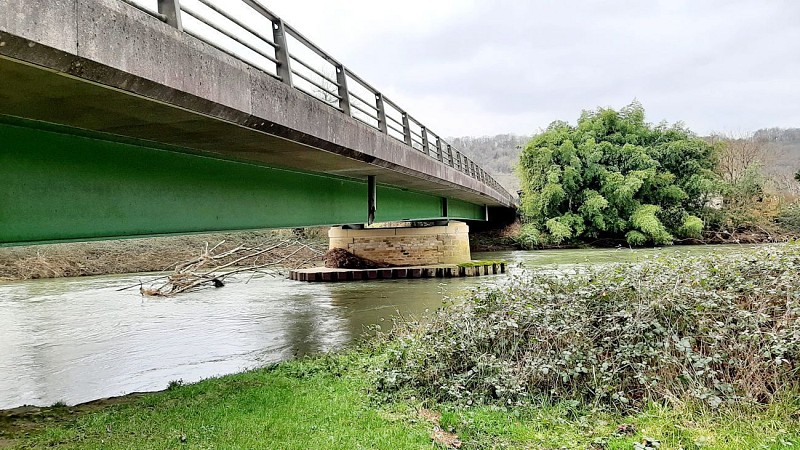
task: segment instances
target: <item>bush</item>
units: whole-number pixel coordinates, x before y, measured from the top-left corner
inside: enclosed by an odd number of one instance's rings
[[[524,249],[533,249],[543,244],[542,233],[532,224],[526,224],[522,226],[516,239],[520,246]]]
[[[691,238],[698,238],[701,236],[704,225],[703,221],[699,217],[688,215],[679,230],[680,237]]]
[[[532,138],[520,155],[518,170],[522,186],[521,210],[526,221],[547,232],[554,243],[592,239],[619,239],[634,230],[636,243],[644,235],[646,242],[661,245],[671,244],[674,235],[690,230],[696,236],[695,228],[681,230],[687,215],[700,216],[705,212],[707,200],[721,190],[719,177],[713,172],[716,148],[680,125],[652,124],[645,122],[645,113],[641,104],[635,102],[618,111],[603,108],[593,111],[584,111],[574,126],[564,122],[554,122],[542,133]],[[703,226],[702,222],[692,221],[692,227]]]
[[[782,208],[777,218],[777,221],[780,227],[784,230],[791,233],[800,233],[800,202],[794,202]]]
[[[642,246],[647,243],[647,236],[636,230],[632,230],[627,233],[625,237],[628,244],[632,246]]]
[[[562,277],[533,272],[510,280],[506,284],[477,291],[459,305],[441,309],[425,325],[398,324],[387,342],[388,359],[379,371],[378,388],[386,392],[409,389],[438,400],[464,404],[485,403],[520,404],[536,399],[554,401],[569,399],[626,408],[640,406],[650,401],[669,402],[700,400],[714,408],[726,402],[767,402],[782,390],[798,389],[800,354],[800,292],[795,281],[800,268],[800,245],[758,249],[747,253],[696,257],[685,255],[652,259],[639,263],[590,268],[580,274]]]

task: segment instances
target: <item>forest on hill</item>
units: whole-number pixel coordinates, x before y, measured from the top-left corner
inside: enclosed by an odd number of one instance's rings
[[[800,128],[770,128],[756,131],[750,139],[763,149],[765,171],[773,189],[777,191],[800,194],[800,183],[795,183],[794,176],[800,168]]]
[[[471,137],[461,137],[448,139],[453,148],[460,151],[490,174],[510,192],[515,193],[520,189],[520,182],[515,173],[515,168],[518,163],[520,153],[532,136],[509,134],[500,134],[493,136]]]

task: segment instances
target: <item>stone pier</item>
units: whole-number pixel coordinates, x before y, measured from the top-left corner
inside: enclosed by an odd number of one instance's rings
[[[329,248],[342,248],[360,257],[397,266],[421,266],[443,264],[457,264],[471,261],[468,233],[469,229],[467,223],[452,221],[445,225],[439,226],[348,229],[341,227],[332,227],[329,232]]]

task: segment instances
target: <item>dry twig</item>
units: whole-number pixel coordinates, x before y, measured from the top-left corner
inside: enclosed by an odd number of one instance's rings
[[[302,267],[314,260],[318,260],[325,252],[295,240],[274,239],[258,247],[238,246],[224,251],[220,249],[225,241],[219,243],[210,248],[207,242],[201,253],[188,261],[176,263],[171,274],[156,278],[150,281],[165,280],[158,284],[153,284],[148,287],[140,285],[140,293],[145,296],[172,296],[189,291],[209,287],[219,288],[225,286],[225,280],[239,273],[251,273],[250,279],[257,273],[275,276],[282,275],[281,269],[292,269]]]

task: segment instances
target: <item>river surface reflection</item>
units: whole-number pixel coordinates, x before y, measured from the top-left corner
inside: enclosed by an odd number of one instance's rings
[[[193,381],[252,368],[306,354],[340,348],[362,334],[367,326],[380,323],[398,313],[419,317],[441,305],[445,297],[457,298],[480,284],[502,282],[503,276],[440,280],[396,280],[326,284],[297,282],[266,277],[248,280],[246,276],[221,288],[185,294],[174,298],[142,298],[136,289],[118,291],[119,287],[138,283],[153,276],[137,274],[79,278],[40,280],[0,284],[0,410],[25,404],[46,405],[61,401],[71,404],[133,392],[164,389],[171,380]],[[564,250],[475,254],[476,259],[507,259],[522,267],[602,263],[633,259],[662,252],[687,251],[687,247],[664,250]],[[711,251],[709,247],[689,247],[690,252]],[[741,247],[714,247],[712,251],[730,251]]]
[[[6,284],[0,287],[0,409],[27,404],[48,405],[61,400],[70,404],[131,392],[164,389],[170,380],[196,381],[207,377],[235,372],[310,353],[339,348],[361,335],[367,326],[378,323],[398,313],[420,315],[427,309],[439,307],[445,295],[459,296],[470,287],[481,283],[480,279],[412,280],[331,284],[316,284],[269,278],[252,279],[248,284],[232,282],[222,289],[200,291],[171,298],[142,298],[135,289],[117,292],[118,287],[136,283],[147,276],[130,275],[44,280]]]

